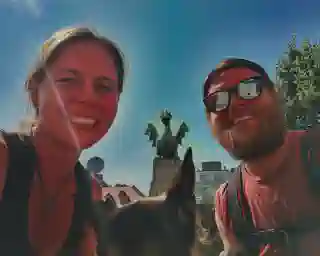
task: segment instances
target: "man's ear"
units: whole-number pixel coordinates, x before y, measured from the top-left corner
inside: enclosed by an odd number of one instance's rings
[[[207,121],[207,122],[211,131],[212,136],[215,138],[217,137],[217,124],[215,124],[216,122],[216,118],[217,118],[216,114],[209,112],[206,110],[205,109],[205,113]]]
[[[175,200],[176,200],[183,203],[183,202],[191,200],[194,200],[195,177],[195,168],[193,160],[192,151],[191,147],[189,147],[186,152],[185,155],[178,172],[173,181],[171,188],[168,190],[167,195],[166,201]]]
[[[207,112],[209,111],[205,108],[204,110],[207,122],[210,123],[211,123],[211,117],[210,112]]]

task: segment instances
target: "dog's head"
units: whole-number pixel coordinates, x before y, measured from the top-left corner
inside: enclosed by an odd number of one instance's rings
[[[105,202],[109,207],[109,211],[106,229],[106,246],[108,256],[190,256],[194,245],[195,235],[195,208],[196,204],[194,195],[195,169],[193,161],[191,148],[189,148],[186,153],[178,173],[171,187],[164,197],[146,198],[119,208],[112,202]],[[110,210],[110,205],[113,205],[113,211]]]

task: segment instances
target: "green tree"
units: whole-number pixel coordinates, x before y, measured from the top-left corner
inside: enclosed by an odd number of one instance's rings
[[[305,128],[319,122],[320,102],[320,43],[311,44],[309,40],[304,40],[299,48],[296,46],[296,35],[293,35],[288,45],[288,51],[279,59],[277,66],[277,78],[280,92],[282,92],[285,100],[285,109],[288,127],[291,129],[298,129]]]

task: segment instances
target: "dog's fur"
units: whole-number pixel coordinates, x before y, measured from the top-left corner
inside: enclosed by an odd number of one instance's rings
[[[109,208],[113,201],[107,200],[103,204],[109,207],[104,208],[105,214],[105,221],[103,230],[102,245],[106,250],[108,256],[191,256],[194,249],[195,235],[195,209],[196,203],[194,194],[195,172],[191,148],[189,148],[186,153],[178,173],[171,187],[167,192],[165,196],[152,198],[148,197],[119,208],[113,203],[113,209]]]

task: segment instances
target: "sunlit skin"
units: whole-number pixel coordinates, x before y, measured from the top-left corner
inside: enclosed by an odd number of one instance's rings
[[[107,132],[114,120],[117,110],[119,96],[117,71],[112,58],[105,49],[99,43],[92,41],[79,41],[67,46],[62,51],[54,62],[48,67],[47,72],[48,75],[39,87],[39,110],[40,124],[38,129],[50,134],[58,140],[64,143],[68,146],[75,147],[75,142],[71,131],[74,130],[81,150],[90,147],[102,138]],[[72,123],[74,117],[82,117],[92,119],[95,124],[90,124]],[[67,124],[71,123],[72,129]],[[61,97],[62,102],[58,99]]]
[[[47,75],[40,85],[35,85],[37,89],[36,96],[32,97],[34,105],[39,108],[39,122],[34,133],[34,141],[39,158],[40,166],[44,180],[53,185],[52,188],[47,184],[48,190],[54,190],[66,172],[72,172],[74,166],[82,150],[91,146],[100,140],[107,132],[114,120],[117,111],[119,95],[117,82],[118,80],[116,69],[111,55],[97,42],[85,40],[87,41],[78,41],[65,46],[53,63],[47,67]],[[76,124],[72,123],[72,117],[85,117],[94,120],[94,125],[90,124]]]
[[[228,133],[233,128],[232,125],[233,120],[238,116],[247,114],[244,112],[248,112],[248,106],[249,102],[240,99],[233,95],[229,108],[221,112],[217,113],[207,113],[207,117],[209,122],[212,127],[212,131],[215,136],[222,140],[222,144],[228,148],[232,149],[232,143],[230,140]],[[249,69],[243,68],[234,69],[225,71],[214,81],[212,81],[212,86],[209,88],[208,95],[220,90],[226,90],[236,85],[242,80],[258,75],[258,74]],[[257,101],[256,99],[252,101]]]
[[[233,93],[229,107],[225,110],[215,113],[207,112],[207,119],[214,136],[224,148],[236,158],[243,160],[247,160],[259,153],[259,149],[261,145],[265,145],[265,138],[269,139],[284,129],[282,121],[283,120],[275,90],[264,88],[260,96],[251,100],[244,100],[239,98]],[[259,74],[247,68],[235,68],[224,71],[215,81],[211,81],[212,86],[209,89],[208,95],[218,90],[226,90],[236,85],[241,81],[252,77],[259,76]],[[235,124],[238,119],[246,116],[251,117]]]

